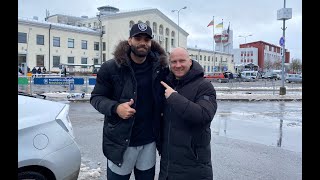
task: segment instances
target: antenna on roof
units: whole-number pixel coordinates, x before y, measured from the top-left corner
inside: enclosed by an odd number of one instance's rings
[[[46,15],[45,20],[46,22],[49,16],[50,15],[49,10],[46,9]]]

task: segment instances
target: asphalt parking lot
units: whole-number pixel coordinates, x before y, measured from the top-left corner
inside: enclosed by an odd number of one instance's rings
[[[212,124],[212,152],[213,172],[215,180],[233,179],[242,180],[256,180],[283,179],[298,180],[302,179],[302,120],[302,102],[254,102],[257,104],[252,104],[252,102],[225,102],[218,102],[219,108]],[[102,138],[103,116],[94,109],[89,103],[79,102],[70,102],[70,118],[72,122],[77,142],[81,150],[82,162],[86,167],[80,173],[79,179],[94,180],[100,180],[105,179],[106,159],[102,152]],[[280,138],[279,119],[283,119],[283,125],[281,131],[282,136]],[[157,157],[156,174],[156,180],[159,170],[159,157]],[[265,111],[264,107],[272,108],[272,110]],[[132,175],[130,180],[135,180]],[[255,110],[254,107],[261,107]],[[250,111],[245,109],[250,107]]]

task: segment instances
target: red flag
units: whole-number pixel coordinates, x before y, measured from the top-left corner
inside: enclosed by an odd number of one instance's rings
[[[206,26],[208,27],[212,25],[213,27],[214,23],[214,20],[211,20],[209,24]]]

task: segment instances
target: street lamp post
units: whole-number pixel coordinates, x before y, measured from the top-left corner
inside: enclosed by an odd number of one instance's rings
[[[248,34],[250,35],[244,35],[246,36],[240,35],[237,37],[243,37],[245,41],[245,45],[246,43],[246,38],[250,36],[252,36],[252,34]],[[247,54],[246,48],[245,47],[245,57]]]
[[[188,6],[184,6],[184,7],[178,10],[171,10],[173,11],[171,12],[176,12],[177,11],[178,13],[178,48],[179,46],[179,34],[180,30],[179,19],[179,14],[182,9],[186,9],[187,7]]]

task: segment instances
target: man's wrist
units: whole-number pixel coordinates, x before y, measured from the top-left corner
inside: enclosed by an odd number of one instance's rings
[[[117,108],[119,105],[119,103],[118,103],[112,106],[112,113],[117,114]]]

